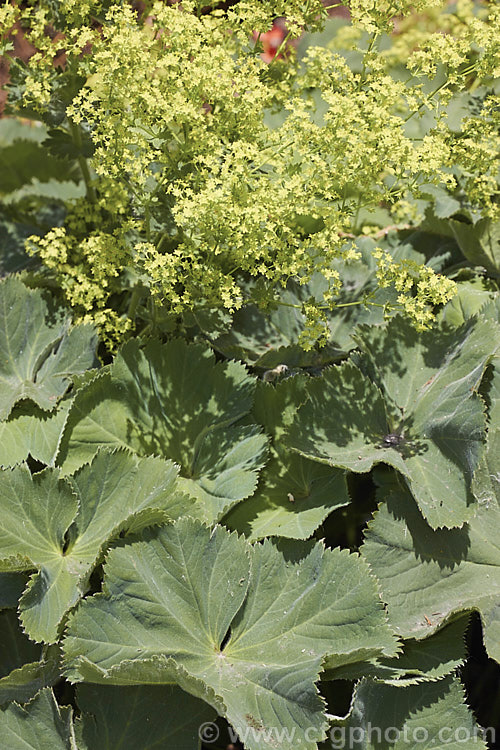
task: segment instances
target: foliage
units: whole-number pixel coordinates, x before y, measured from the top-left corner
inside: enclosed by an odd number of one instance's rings
[[[500,687],[500,556],[500,334],[498,168],[500,13],[493,3],[350,0],[350,17],[329,15],[320,0],[258,0],[124,3],[113,0],[41,0],[0,6],[3,52],[16,52],[20,34],[32,44],[29,60],[11,56],[6,117],[0,123],[0,394],[0,745],[7,750],[275,749],[336,750],[438,747],[495,748],[479,725],[500,720],[491,682],[471,678],[471,665],[487,663]],[[279,41],[273,58],[265,34]]]

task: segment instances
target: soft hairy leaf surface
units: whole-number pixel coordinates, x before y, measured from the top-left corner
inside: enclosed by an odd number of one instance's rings
[[[350,363],[331,369],[308,385],[309,400],[300,408],[284,442],[305,457],[360,472],[369,471],[375,463],[384,462],[396,468],[404,477],[422,512],[432,527],[459,526],[474,514],[476,507],[470,485],[484,448],[485,421],[482,404],[476,392],[487,364],[500,344],[500,332],[497,326],[480,318],[455,331],[440,330],[418,333],[407,323],[398,317],[385,328],[375,329],[361,326],[358,338],[364,355],[361,362],[366,374]]]
[[[4,195],[13,192],[35,180],[46,182],[51,180],[56,181],[67,180],[78,175],[75,164],[63,159],[56,158],[52,155],[42,146],[41,142],[47,134],[46,128],[40,125],[34,126],[23,124],[18,120],[11,121],[0,131],[0,193]]]
[[[286,426],[290,424],[298,407],[305,397],[305,377],[296,376],[288,378],[275,386],[262,382],[257,385],[253,414],[256,421],[263,425],[267,433],[272,435],[273,441],[270,451],[270,460],[262,472],[256,492],[230,512],[224,523],[237,531],[244,532],[251,541],[269,536],[278,536],[303,539],[308,538],[331,512],[349,502],[344,472],[289,452],[279,442]]]
[[[192,519],[183,519],[158,531],[149,540],[111,551],[105,567],[104,593],[86,600],[71,619],[65,644],[67,672],[71,680],[122,684],[178,682],[183,688],[210,703],[230,721],[237,731],[251,726],[263,733],[248,744],[249,750],[271,746],[265,737],[264,728],[278,726],[293,727],[304,748],[311,750],[317,746],[304,735],[304,727],[313,726],[321,733],[326,729],[322,703],[314,685],[325,658],[340,663],[355,659],[357,654],[395,653],[395,641],[387,626],[375,583],[358,557],[343,550],[326,551],[322,545],[300,545],[288,541],[277,547],[268,542],[254,547],[219,526],[212,531]],[[283,750],[297,746],[285,740]]]
[[[33,576],[20,601],[21,621],[32,639],[53,642],[57,639],[59,625],[66,612],[75,604],[86,589],[90,573],[100,558],[107,544],[122,531],[135,531],[146,525],[181,515],[187,504],[174,490],[176,469],[172,463],[156,458],[139,459],[123,451],[112,453],[102,451],[77,474],[66,481],[59,480],[59,471],[48,469],[32,477],[26,466],[2,473],[0,485],[0,569],[35,569],[39,572]]]
[[[57,410],[52,413],[45,412],[35,405],[27,402],[16,405],[7,420],[0,422],[0,466],[4,468],[13,466],[24,461],[30,456],[36,460],[49,466],[54,466],[70,404],[70,400],[64,400],[58,406]]]
[[[10,750],[78,750],[74,738],[72,715],[71,709],[64,707],[59,707],[50,688],[45,688],[40,691],[31,702],[23,706],[13,703],[0,710],[0,734],[4,747]]]
[[[457,284],[457,291],[455,295],[443,308],[439,316],[444,322],[451,326],[458,327],[462,325],[473,316],[479,313],[485,304],[494,298],[495,292],[491,290],[492,283],[482,278],[479,278],[472,281],[468,281]]]
[[[203,723],[215,720],[214,711],[204,702],[173,686],[132,686],[124,687],[93,685],[79,685],[77,689],[77,703],[83,714],[81,734],[88,750],[163,750],[196,750],[200,747],[199,730]]]
[[[79,325],[71,328],[69,319],[49,308],[40,290],[30,290],[16,278],[9,278],[0,284],[0,419],[6,419],[17,401],[24,399],[33,400],[42,410],[51,411],[68,388],[72,374],[82,372],[95,364],[96,333],[91,326]]]
[[[55,646],[43,659],[42,648],[30,640],[21,630],[16,612],[12,610],[7,610],[0,613],[0,705],[12,700],[20,702],[28,701],[37,693],[39,689],[55,682],[59,678],[58,657],[58,650]]]
[[[482,384],[480,392],[486,402],[490,432],[500,428],[500,350],[496,354],[492,359],[485,378]],[[494,325],[500,323],[500,293],[497,293],[494,299],[485,304],[481,310],[482,317],[489,321]],[[493,453],[490,450],[490,459]]]
[[[5,197],[2,201],[8,206],[27,199],[43,199],[53,201],[64,201],[80,199],[85,196],[85,183],[82,181],[76,183],[70,180],[63,181],[55,178],[46,181],[35,178],[29,183],[22,186]]]
[[[327,679],[343,679],[356,680],[368,676],[373,680],[390,684],[404,686],[440,679],[448,675],[462,665],[466,657],[465,633],[469,620],[467,615],[451,623],[424,640],[411,639],[404,642],[402,652],[394,657],[377,659],[367,662],[343,666],[333,670],[327,674]]]
[[[179,462],[182,488],[199,502],[193,512],[204,520],[212,521],[220,517],[227,508],[251,494],[255,489],[258,470],[265,460],[267,439],[253,427],[237,427],[232,424],[250,411],[255,384],[242,365],[232,362],[216,364],[212,353],[205,347],[174,340],[162,345],[153,341],[142,351],[137,340],[124,346],[114,363],[109,374],[97,378],[76,394],[69,416],[59,458],[65,473],[72,471],[93,456],[99,445],[127,447],[142,455],[159,454]]]
[[[500,222],[485,218],[472,225],[462,221],[450,220],[450,226],[457,242],[465,257],[474,264],[485,267],[493,276],[497,276],[500,269]]]
[[[482,497],[475,517],[460,529],[431,529],[422,517],[407,490],[393,479],[388,478],[379,491],[379,497],[385,500],[369,525],[361,552],[380,582],[383,600],[387,603],[390,621],[401,637],[422,639],[431,634],[451,617],[465,610],[479,610],[483,623],[485,645],[490,657],[500,661],[500,608],[498,604],[500,593],[500,554],[498,534],[500,515],[498,496],[491,495]],[[495,481],[498,494],[498,467]]]
[[[483,750],[487,747],[471,712],[465,702],[464,690],[458,678],[448,677],[436,683],[409,686],[405,688],[384,685],[368,680],[363,680],[357,685],[350,713],[346,720],[336,721],[331,733],[331,748],[349,747],[355,750],[398,750],[428,747],[456,750],[460,748]]]

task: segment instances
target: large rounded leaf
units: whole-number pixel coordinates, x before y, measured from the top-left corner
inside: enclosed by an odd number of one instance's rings
[[[448,677],[434,684],[416,685],[404,688],[387,686],[364,680],[357,685],[349,715],[345,720],[335,721],[331,733],[330,747],[334,750],[349,748],[353,750],[416,750],[421,747],[452,750],[486,750],[487,745],[482,737],[482,733],[466,703],[463,687],[457,678]]]
[[[418,334],[408,323],[397,317],[384,329],[361,327],[358,337],[362,352],[361,369],[350,363],[328,370],[321,379],[312,380],[308,388],[309,398],[299,410],[284,439],[285,444],[307,458],[359,472],[369,471],[376,463],[384,462],[394,467],[402,474],[426,519],[433,528],[460,526],[475,514],[476,504],[471,488],[471,480],[483,453],[486,427],[483,405],[477,392],[486,367],[500,345],[500,329],[496,324],[480,318],[471,320],[458,330],[439,329]]]
[[[270,536],[278,536],[303,539],[307,539],[332,511],[346,505],[349,501],[344,471],[308,459],[287,450],[280,441],[285,429],[292,421],[297,409],[305,397],[305,377],[296,376],[285,379],[275,386],[261,381],[257,386],[253,414],[256,421],[263,425],[267,433],[272,436],[270,459],[261,474],[258,486],[253,495],[230,511],[223,521],[228,527],[244,533],[251,541]]]
[[[188,518],[161,529],[149,540],[111,551],[105,567],[104,593],[85,600],[70,621],[65,642],[67,673],[71,680],[128,684],[175,682],[212,705],[230,721],[238,733],[248,726],[257,730],[257,738],[248,742],[249,750],[273,747],[265,732],[272,727],[286,727],[295,732],[295,744],[285,740],[281,750],[291,750],[299,740],[306,750],[315,750],[316,744],[308,739],[304,728],[313,727],[323,736],[327,725],[315,683],[324,662],[331,665],[395,651],[395,641],[387,625],[374,580],[358,556],[341,550],[327,551],[321,544],[307,545],[287,542],[277,547],[268,542],[251,547],[246,541],[220,527],[211,530]]]
[[[0,711],[0,730],[3,746],[9,750],[79,750],[74,741],[74,732],[72,710],[67,707],[59,707],[52,692],[48,687],[39,692],[31,702],[23,707],[13,702]]]
[[[387,603],[391,623],[402,637],[424,639],[456,614],[466,610],[479,610],[483,622],[485,645],[490,655],[500,662],[500,553],[498,543],[498,530],[500,526],[500,509],[497,497],[492,494],[482,497],[476,516],[461,529],[431,529],[422,517],[407,490],[390,477],[381,487],[378,495],[386,501],[380,508],[368,528],[362,553],[380,582],[383,600]],[[498,494],[498,458],[494,480]],[[500,441],[496,440],[496,448],[500,447]]]
[[[180,465],[180,480],[184,490],[198,501],[193,511],[199,517],[210,522],[216,520],[230,507],[253,493],[257,482],[258,470],[265,461],[267,440],[256,426],[234,426],[235,422],[251,410],[255,381],[241,364],[235,362],[217,363],[210,349],[174,339],[163,346],[157,342],[151,342],[142,351],[138,341],[132,341],[123,347],[108,372],[97,378],[77,393],[68,418],[58,460],[65,473],[73,471],[93,456],[99,446],[126,447],[141,455],[157,454],[172,459]]]
[[[89,576],[109,543],[122,531],[135,531],[151,524],[181,515],[189,506],[188,501],[174,490],[177,468],[171,463],[154,457],[141,459],[122,451],[111,453],[104,451],[68,481],[60,480],[58,471],[50,469],[32,476],[24,465],[0,475],[0,570],[37,570],[20,600],[21,619],[28,634],[35,640],[50,642],[57,640],[59,626],[65,614],[86,590]]]
[[[4,704],[9,701],[25,702],[32,698],[41,688],[52,684],[60,678],[59,665],[59,650],[56,645],[48,649],[32,642],[22,631],[15,610],[6,610],[0,613],[0,705]]]
[[[200,736],[204,727],[213,727],[214,711],[207,704],[174,686],[132,686],[128,687],[81,685],[77,688],[76,699],[83,716],[80,734],[88,750],[198,750],[201,746]]]

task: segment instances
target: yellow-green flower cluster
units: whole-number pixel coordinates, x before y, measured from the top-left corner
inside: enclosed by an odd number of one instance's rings
[[[392,285],[399,292],[397,300],[401,310],[410,317],[419,331],[429,328],[433,320],[433,306],[447,303],[456,293],[455,284],[449,279],[435,272],[427,266],[422,266],[409,259],[397,261],[388,253],[379,249],[374,251],[373,255],[377,262],[377,279],[380,287],[384,288]]]
[[[392,31],[394,18],[398,16],[406,16],[410,14],[431,8],[443,7],[443,0],[351,0],[348,3],[354,23],[359,26],[370,32],[388,31]]]
[[[112,345],[121,339],[131,329],[131,320],[125,315],[120,315],[111,303],[110,298],[121,291],[120,277],[133,260],[126,239],[126,233],[134,228],[134,222],[127,217],[127,196],[114,186],[104,182],[99,199],[95,204],[83,199],[77,201],[67,216],[64,227],[55,227],[42,237],[34,235],[29,238],[27,248],[30,253],[39,255],[46,267],[54,271],[62,293],[75,312],[76,319],[83,322],[94,322],[99,328],[104,339]],[[108,211],[112,206],[114,217],[121,216],[121,221],[113,228]]]
[[[50,2],[34,2],[18,14],[39,51],[31,60],[24,93],[25,102],[43,109],[63,76],[75,90],[66,112],[71,133],[89,131],[94,148],[88,171],[82,163],[88,197],[70,210],[64,226],[31,243],[57,275],[69,301],[85,316],[111,309],[110,298],[137,281],[171,312],[179,314],[198,305],[238,309],[246,300],[252,279],[265,286],[268,301],[292,278],[305,284],[316,271],[328,275],[347,234],[359,234],[372,223],[365,215],[383,205],[394,223],[413,223],[417,218],[416,201],[429,183],[453,189],[459,177],[470,202],[480,203],[486,215],[494,217],[497,210],[498,98],[487,93],[477,116],[465,118],[460,132],[449,127],[447,105],[452,92],[499,71],[500,14],[494,9],[478,10],[471,0],[460,0],[452,10],[442,0],[351,0],[350,44],[362,44],[362,67],[350,67],[338,45],[341,35],[328,47],[310,47],[299,63],[291,48],[285,60],[263,63],[257,43],[277,16],[286,16],[290,36],[297,36],[305,24],[314,29],[325,15],[321,0],[242,0],[224,11],[207,1],[185,0],[181,3],[148,2],[142,15],[132,3],[65,0],[57,5],[64,25],[65,70],[56,70],[52,63],[57,44],[45,33],[51,21]],[[408,266],[387,266],[380,265],[380,283],[400,281],[403,307],[418,325],[428,325],[431,308],[451,293],[451,283]],[[305,314],[312,337],[324,330],[320,307],[311,301]],[[434,90],[425,77],[435,75],[437,63],[447,71],[444,81]],[[413,124],[430,111],[432,124],[415,136]],[[341,280],[332,277],[325,305],[333,305]],[[379,50],[382,32],[394,30],[392,48]],[[393,74],[393,66],[405,61],[407,76]],[[404,19],[412,12],[415,24]]]

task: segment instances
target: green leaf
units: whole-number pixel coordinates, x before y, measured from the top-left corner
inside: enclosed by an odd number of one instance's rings
[[[199,730],[206,723],[214,720],[214,711],[205,703],[174,686],[133,686],[125,687],[86,685],[79,685],[77,691],[77,703],[83,714],[82,736],[89,750],[143,750],[150,749],[195,750],[200,747]]]
[[[361,361],[365,374],[350,362],[329,370],[308,385],[308,400],[299,410],[286,435],[285,444],[305,457],[358,472],[368,472],[376,463],[384,462],[394,467],[403,475],[423,514],[432,527],[460,526],[474,514],[476,505],[470,488],[472,476],[478,465],[483,451],[485,424],[482,402],[476,393],[487,364],[500,344],[500,328],[480,318],[472,320],[458,330],[438,329],[418,334],[411,325],[398,317],[385,328],[360,327],[357,337],[364,355]]]
[[[428,195],[435,199],[433,208],[435,216],[439,219],[443,219],[448,218],[459,211],[461,207],[460,202],[451,195],[449,193],[446,189],[440,186],[432,184],[429,184],[421,186],[420,190],[423,195]]]
[[[112,453],[102,451],[76,475],[66,481],[59,480],[59,471],[48,469],[32,477],[25,466],[3,472],[0,484],[0,569],[37,569],[20,601],[21,621],[31,638],[51,643],[57,640],[59,626],[65,614],[86,591],[90,574],[110,542],[122,531],[136,531],[148,525],[177,517],[189,504],[174,491],[176,469],[172,464],[158,458],[139,459],[123,451]]]
[[[473,483],[473,490],[480,503],[488,506],[495,501],[500,502],[500,423],[497,419],[492,419],[487,440],[487,448],[480,464],[474,476]],[[500,407],[500,402],[497,401],[491,410],[493,417],[496,417]]]
[[[402,456],[391,448],[385,448],[382,444],[383,436],[389,431],[387,414],[381,392],[352,362],[345,362],[338,366],[325,370],[320,378],[311,379],[307,385],[307,400],[298,410],[296,417],[288,428],[283,440],[284,445],[306,457],[327,464],[361,472],[370,470],[375,461],[394,460],[401,472],[406,472]]]
[[[11,145],[17,141],[32,141],[39,144],[47,137],[47,129],[40,123],[34,123],[15,117],[5,117],[0,120],[0,149]]]
[[[10,217],[8,212],[0,210],[0,275],[3,277],[10,273],[16,273],[31,266],[37,265],[37,261],[33,258],[27,255],[25,248],[25,243],[28,237],[38,232],[37,228],[33,225],[19,221],[15,221]]]
[[[482,738],[482,733],[465,702],[464,691],[459,679],[448,677],[435,683],[402,687],[387,686],[367,680],[361,681],[356,688],[351,709],[347,719],[336,721],[331,731],[330,746],[335,750],[347,747],[357,750],[400,750],[424,747],[443,748],[454,750],[461,748],[486,750],[486,744]]]
[[[285,740],[281,750],[291,750],[299,741],[306,750],[315,750],[316,744],[305,737],[304,729],[312,725],[322,735],[326,728],[323,706],[314,684],[324,661],[340,663],[354,659],[361,652],[371,655],[395,653],[395,641],[387,625],[374,580],[358,557],[341,550],[325,550],[323,546],[285,542],[278,547],[267,541],[254,547],[221,527],[211,530],[188,518],[159,530],[150,540],[110,551],[105,567],[104,593],[85,600],[70,620],[64,646],[67,673],[72,681],[107,682],[118,684],[160,684],[175,682],[225,715],[239,734],[248,726],[257,730],[257,739],[247,741],[249,750],[273,747],[265,736],[265,728],[280,726],[295,730],[295,744]]]
[[[76,183],[70,180],[63,181],[59,178],[55,178],[48,180],[39,180],[35,178],[30,182],[24,185],[9,194],[3,198],[3,202],[7,206],[20,202],[25,199],[38,198],[53,201],[67,201],[84,198],[85,194],[85,183],[82,181]]]
[[[488,419],[490,426],[490,430],[498,429],[500,425],[500,351],[496,355],[491,361],[487,375],[484,380],[480,392],[487,404]],[[497,293],[494,299],[486,303],[481,309],[481,316],[492,323],[494,325],[500,322],[500,293]],[[494,454],[490,451],[492,459]]]
[[[254,425],[245,427],[228,427],[224,431],[214,430],[207,434],[195,456],[191,467],[192,477],[178,477],[178,487],[199,502],[191,508],[191,515],[209,523],[218,520],[225,512],[226,508],[230,507],[253,494],[257,486],[258,470],[262,466],[267,455],[267,439]]]
[[[497,277],[500,272],[500,222],[485,218],[473,225],[453,220],[449,222],[454,236],[464,256],[475,265],[483,266],[492,275]]]
[[[216,363],[211,350],[199,345],[190,345],[177,339],[163,345],[153,341],[142,351],[137,340],[127,343],[116,358],[109,373],[97,378],[77,393],[70,412],[58,460],[65,473],[72,471],[93,456],[99,445],[124,446],[142,455],[159,454],[174,460],[180,465],[180,486],[199,502],[192,513],[207,521],[216,520],[232,505],[251,494],[255,489],[258,470],[265,461],[267,439],[253,427],[230,426],[250,411],[256,381],[249,376],[243,366],[234,362]]]
[[[487,302],[493,300],[495,296],[495,292],[490,288],[491,282],[480,277],[472,281],[462,282],[457,285],[457,292],[453,298],[444,306],[439,316],[442,321],[447,324],[455,327],[459,327],[476,314],[478,314]]]
[[[478,506],[477,515],[462,528],[432,530],[424,521],[407,490],[392,476],[384,477],[379,493],[385,500],[368,527],[362,553],[379,581],[383,600],[387,603],[390,622],[401,637],[422,639],[433,633],[451,618],[464,611],[475,610],[480,612],[484,630],[485,646],[491,657],[500,662],[500,611],[498,604],[500,593],[500,553],[498,547],[498,530],[500,523],[498,457],[495,480],[497,496],[483,496]]]
[[[0,419],[7,419],[15,403],[24,398],[35,402],[42,410],[51,411],[70,385],[72,374],[81,372],[93,366],[95,362],[96,334],[91,326],[81,325],[70,328],[70,320],[62,314],[50,310],[40,291],[27,289],[18,279],[9,278],[0,284]]]
[[[0,467],[4,468],[11,467],[24,461],[30,456],[36,460],[49,466],[54,466],[60,442],[70,406],[70,399],[61,402],[54,413],[46,413],[30,402],[23,402],[14,407],[8,419],[0,423]]]
[[[4,747],[10,750],[78,750],[74,739],[72,713],[71,708],[59,707],[50,688],[45,688],[40,691],[31,702],[24,706],[12,703],[0,711],[0,732]]]
[[[431,636],[420,641],[412,639],[404,642],[402,652],[395,657],[385,658],[343,666],[333,670],[326,675],[324,679],[341,679],[356,680],[363,677],[369,677],[374,681],[403,686],[441,679],[454,671],[464,663],[466,657],[465,632],[470,618],[466,616],[453,622],[435,633]]]
[[[306,378],[296,376],[285,379],[275,386],[262,382],[257,385],[253,416],[273,438],[269,461],[261,474],[256,493],[230,511],[223,522],[230,528],[244,533],[251,541],[270,536],[307,539],[332,511],[349,503],[344,472],[318,463],[289,452],[279,443],[285,429],[291,422],[298,407],[305,397]]]
[[[317,286],[316,293],[321,297],[327,287],[325,281],[320,292],[321,280],[315,279],[311,284],[295,288],[291,282],[289,288],[281,293],[278,305],[270,310],[263,311],[253,304],[246,305],[234,314],[232,326],[228,332],[221,335],[213,341],[214,348],[228,357],[241,360],[256,367],[267,369],[282,364],[293,367],[320,366],[336,360],[342,353],[332,345],[306,352],[298,343],[299,337],[305,326],[305,319],[301,311],[302,302],[313,295],[313,284]]]
[[[67,160],[59,159],[49,154],[47,150],[34,139],[29,140],[24,136],[29,135],[27,127],[20,126],[15,140],[7,145],[0,143],[0,193],[4,196],[19,189],[35,180],[45,183],[51,180],[55,181],[60,180],[68,181],[79,176],[77,168]],[[35,127],[28,129],[34,131]],[[74,187],[74,182],[69,183]]]
[[[40,688],[50,685],[59,678],[58,659],[59,654],[58,649],[53,649],[47,658],[42,658],[42,650],[40,646],[32,642],[21,631],[16,611],[8,610],[0,613],[0,704],[13,700],[24,702],[32,698]]]

